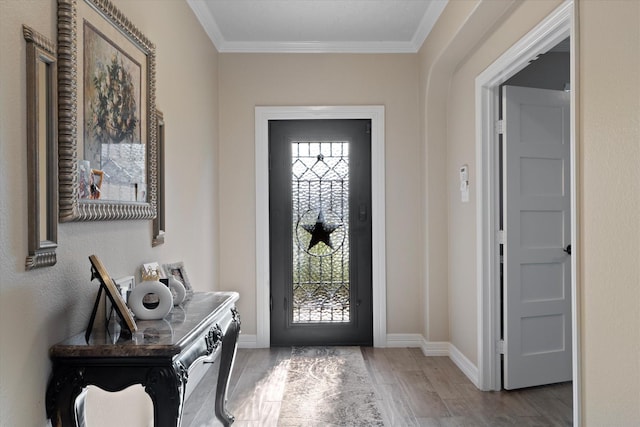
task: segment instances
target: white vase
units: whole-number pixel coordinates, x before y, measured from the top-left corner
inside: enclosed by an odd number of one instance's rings
[[[180,304],[184,301],[186,294],[186,290],[183,284],[178,280],[173,277],[168,277],[168,285],[173,297],[173,305],[176,306]]]
[[[155,320],[164,318],[170,312],[173,305],[173,296],[169,288],[159,281],[143,281],[135,287],[129,296],[128,300],[128,304],[137,319],[142,320]],[[158,298],[158,305],[153,308],[144,307],[143,300],[147,294],[155,294]]]

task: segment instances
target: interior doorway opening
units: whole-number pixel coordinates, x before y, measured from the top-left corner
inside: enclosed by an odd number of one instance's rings
[[[570,63],[570,87],[577,88],[576,71],[576,37],[574,25],[574,5],[572,0],[564,3],[476,78],[476,142],[478,181],[477,230],[478,320],[478,384],[482,390],[500,390],[502,385],[502,371],[500,352],[501,323],[500,276],[501,267],[499,246],[501,238],[500,230],[500,157],[497,129],[500,110],[500,86],[527,66],[531,61],[569,39]],[[580,404],[579,393],[580,387],[579,368],[579,326],[576,314],[578,297],[576,286],[576,261],[579,255],[575,250],[577,241],[576,182],[576,94],[574,89],[570,94],[570,177],[571,199],[571,244],[574,249],[571,259],[572,353],[573,403],[574,424],[579,425]]]
[[[570,229],[569,146],[569,125],[568,114],[570,85],[570,36],[534,59],[527,66],[500,85],[498,146],[499,200],[499,227],[505,237],[499,246],[500,268],[499,293],[500,297],[501,389],[511,389],[571,381]],[[535,242],[527,241],[527,231],[538,236]],[[544,230],[555,230],[545,237]]]

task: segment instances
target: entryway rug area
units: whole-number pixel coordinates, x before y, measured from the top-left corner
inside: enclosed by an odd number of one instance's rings
[[[293,347],[278,422],[278,426],[302,426],[306,427],[327,426],[384,426],[382,416],[376,404],[376,396],[359,347]]]

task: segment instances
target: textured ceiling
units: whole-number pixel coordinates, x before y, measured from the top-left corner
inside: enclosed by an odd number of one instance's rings
[[[206,32],[220,52],[356,52],[360,53],[417,52],[446,5],[447,0],[187,0]]]

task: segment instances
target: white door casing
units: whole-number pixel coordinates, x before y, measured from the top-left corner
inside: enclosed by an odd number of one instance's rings
[[[573,253],[571,258],[572,268],[573,409],[573,421],[575,426],[581,426],[581,365],[579,356],[581,347],[580,332],[581,328],[579,315],[580,305],[579,271],[580,253],[579,215],[576,208],[579,202],[578,181],[579,174],[578,151],[578,124],[579,74],[577,69],[579,40],[577,28],[578,5],[572,0],[566,0],[476,77],[476,173],[475,177],[477,232],[476,242],[477,264],[477,299],[478,375],[475,383],[481,390],[500,390],[502,380],[501,359],[497,345],[500,335],[500,300],[499,289],[500,267],[498,237],[499,199],[498,148],[495,122],[499,119],[499,86],[526,66],[539,55],[548,51],[570,35],[570,56],[571,104],[571,171],[572,241]]]
[[[504,225],[506,240],[504,255],[504,388],[511,389],[568,381],[572,379],[571,310],[571,268],[570,255],[564,251],[571,242],[570,148],[570,101],[568,92],[505,86],[503,94],[503,115]]]
[[[263,213],[268,212],[269,200],[268,181],[269,177],[268,164],[268,120],[323,119],[370,119],[372,124],[371,143],[372,180],[371,184],[372,194],[372,267],[373,335],[374,347],[387,347],[386,277],[385,210],[385,107],[380,105],[362,106],[281,106],[275,107],[259,106],[255,107],[256,228],[256,297],[257,331],[255,346],[259,348],[270,347],[269,254],[269,217]]]

